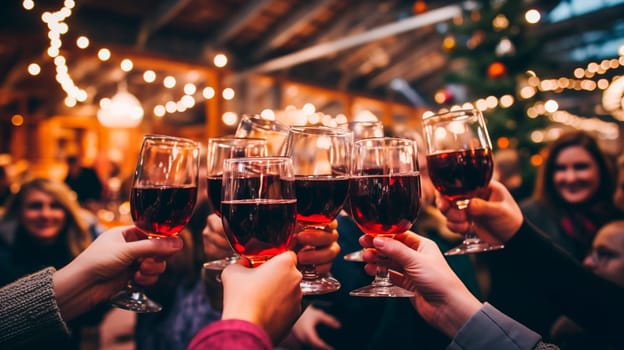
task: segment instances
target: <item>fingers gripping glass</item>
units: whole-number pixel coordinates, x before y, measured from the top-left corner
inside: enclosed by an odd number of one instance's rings
[[[463,210],[468,207],[471,199],[487,188],[493,173],[492,146],[483,115],[479,110],[457,110],[423,117],[423,127],[426,144],[427,161],[430,177],[437,191],[455,205],[458,209]],[[453,255],[484,252],[504,248],[499,244],[491,244],[480,239],[475,232],[471,223],[469,231],[464,233],[464,239],[462,244],[445,252],[446,255]]]
[[[146,135],[143,140],[131,188],[130,203],[132,216],[135,226],[143,232],[149,239],[177,235],[189,221],[197,199],[197,187],[199,163],[199,146],[196,142],[187,139],[160,135]],[[111,301],[117,307],[141,313],[161,311],[162,307],[145,295],[142,289],[129,281],[127,288],[114,295]]]
[[[293,160],[295,176],[295,184],[297,200],[297,219],[303,228],[299,233],[325,231],[328,224],[333,221],[342,209],[348,194],[349,176],[353,138],[352,132],[344,129],[316,126],[290,127],[284,148],[284,153]],[[334,277],[318,275],[315,265],[305,264],[300,266],[303,276],[301,287],[304,295],[312,295],[323,294],[335,291],[340,288],[340,283]],[[312,246],[300,247],[300,249],[316,249]]]
[[[354,145],[352,176],[351,176],[348,200],[354,221],[365,234],[373,236],[393,237],[410,229],[417,217],[420,206],[420,175],[418,168],[416,146],[412,140],[395,138],[373,138],[357,141]],[[351,291],[349,295],[372,297],[413,297],[414,293],[392,284],[389,277],[388,267],[384,263],[384,256],[379,256],[375,279],[370,285]]]

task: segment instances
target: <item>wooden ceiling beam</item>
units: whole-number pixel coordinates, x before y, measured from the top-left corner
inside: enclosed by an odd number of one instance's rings
[[[213,47],[217,47],[222,45],[234,35],[244,28],[248,23],[252,19],[266,9],[271,4],[272,0],[254,0],[249,2],[246,6],[228,20],[221,26],[221,30],[216,33],[213,37],[204,44],[204,48],[209,50]]]
[[[237,81],[246,77],[250,74],[270,72],[287,68],[357,46],[393,35],[395,35],[416,29],[424,26],[433,24],[448,20],[462,13],[460,5],[450,5],[423,14],[414,16],[369,30],[365,32],[347,36],[331,42],[318,44],[284,56],[273,59],[246,70],[238,74],[235,74],[228,77],[230,81]]]
[[[150,35],[169,22],[179,14],[193,0],[166,0],[151,13],[147,15],[141,23],[136,42],[136,47],[141,49],[144,48]]]
[[[271,34],[267,35],[258,46],[255,52],[252,54],[254,58],[258,59],[262,57],[272,50],[278,48],[286,43],[317,17],[336,1],[334,0],[323,0],[321,1],[311,1],[305,2],[305,5],[300,7],[295,13],[289,14],[288,19],[282,22],[271,30]]]

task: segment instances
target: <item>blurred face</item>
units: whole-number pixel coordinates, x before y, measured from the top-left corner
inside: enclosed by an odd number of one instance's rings
[[[591,254],[584,259],[583,264],[599,276],[612,281],[620,286],[624,287],[624,223],[621,222],[616,225],[611,224],[601,229],[593,241]]]
[[[565,201],[571,204],[579,204],[588,201],[598,190],[600,183],[600,173],[598,165],[594,158],[583,147],[577,146],[572,146],[562,150],[558,155],[555,161],[555,167],[553,175],[553,182],[556,190]]]
[[[614,194],[614,202],[617,208],[621,210],[622,211],[624,211],[624,168],[620,168],[618,171],[618,175],[616,187],[616,190]]]
[[[65,225],[66,221],[66,215],[60,203],[54,200],[54,198],[46,193],[38,190],[32,189],[25,194],[20,219],[23,226],[28,234],[45,244],[52,244],[58,236]]]

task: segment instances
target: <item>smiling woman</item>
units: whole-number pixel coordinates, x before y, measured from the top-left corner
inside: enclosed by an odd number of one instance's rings
[[[74,193],[63,183],[50,180],[37,178],[24,183],[16,194],[8,201],[4,215],[0,223],[0,286],[5,285],[23,276],[48,266],[53,266],[58,269],[67,264],[88,246],[94,238],[95,230],[91,231],[93,221],[87,220],[87,213],[79,206]],[[80,343],[80,327],[98,321],[104,309],[95,309],[92,314],[69,325],[74,330],[70,343],[64,342],[53,347],[77,349]]]

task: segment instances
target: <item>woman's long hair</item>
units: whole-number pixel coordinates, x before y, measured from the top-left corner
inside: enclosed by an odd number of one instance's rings
[[[600,148],[595,138],[586,132],[579,130],[565,132],[548,146],[544,164],[539,170],[537,176],[533,196],[534,199],[556,210],[565,206],[566,202],[557,191],[554,184],[553,175],[555,171],[557,156],[565,149],[574,146],[581,147],[586,150],[597,163],[599,170],[599,177],[600,185],[592,200],[611,204],[613,194],[615,190],[615,181],[613,167],[610,161]]]
[[[88,223],[82,218],[81,213],[82,209],[78,204],[75,193],[64,183],[42,178],[35,178],[22,184],[19,190],[13,197],[9,199],[6,208],[3,219],[8,220],[17,220],[20,227],[19,220],[25,197],[29,191],[34,190],[40,191],[49,195],[61,206],[65,213],[66,219],[65,227],[60,232],[58,239],[63,240],[65,245],[73,258],[80,254],[92,241],[92,237],[89,230]]]

